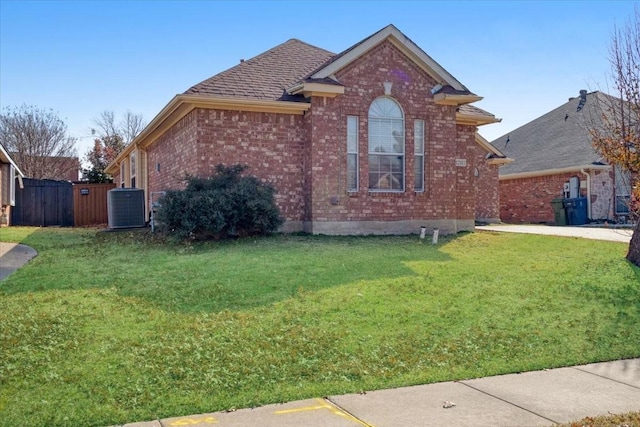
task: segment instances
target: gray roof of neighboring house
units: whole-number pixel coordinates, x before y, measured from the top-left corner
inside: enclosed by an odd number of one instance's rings
[[[295,39],[291,39],[251,59],[244,61],[237,65],[197,84],[188,89],[184,94],[199,94],[213,96],[266,100],[290,100],[285,90],[316,69],[335,55],[330,52]]]
[[[589,165],[601,165],[605,162],[592,146],[588,129],[601,123],[600,107],[604,99],[611,97],[601,92],[594,92],[588,93],[584,91],[584,97],[578,96],[553,110],[493,141],[491,144],[515,161],[500,168],[500,176],[512,174],[567,168]]]

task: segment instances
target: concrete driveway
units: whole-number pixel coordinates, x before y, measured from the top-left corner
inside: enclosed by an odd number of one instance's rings
[[[629,243],[633,232],[633,228],[612,227],[573,226],[524,225],[501,224],[494,224],[485,226],[475,226],[476,230],[500,232],[507,232],[533,234],[550,235],[569,237],[576,237],[600,240],[622,242]]]
[[[11,274],[17,269],[25,264],[38,254],[33,248],[25,245],[13,243],[0,242],[0,280],[4,279]]]

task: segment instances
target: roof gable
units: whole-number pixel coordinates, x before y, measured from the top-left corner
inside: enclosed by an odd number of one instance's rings
[[[598,122],[600,117],[599,97],[608,96],[599,92],[593,92],[581,97],[571,98],[564,104],[528,123],[492,141],[492,145],[514,160],[511,164],[503,166],[500,170],[500,176],[515,174],[532,173],[540,171],[578,169],[592,165],[600,167],[603,163],[603,159],[592,146],[588,128]]]
[[[251,59],[244,61],[237,65],[197,84],[188,89],[184,94],[236,98],[267,100],[291,100],[285,92],[286,88],[299,81],[301,77],[307,75],[335,55],[330,52],[295,39],[291,39]]]
[[[441,66],[405,35],[394,26],[390,24],[377,32],[332,58],[315,70],[307,77],[311,79],[324,79],[332,76],[341,69],[345,67],[379,44],[388,39],[440,84],[443,86],[451,86],[457,91],[467,93],[471,93],[466,87]]]

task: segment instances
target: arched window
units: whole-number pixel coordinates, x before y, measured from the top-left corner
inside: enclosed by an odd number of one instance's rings
[[[390,98],[382,97],[375,100],[369,108],[368,135],[369,181],[369,190],[374,191],[404,191],[405,140],[404,135],[404,116],[399,104]]]

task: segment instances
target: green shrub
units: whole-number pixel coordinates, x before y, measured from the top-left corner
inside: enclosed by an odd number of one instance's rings
[[[273,187],[262,182],[253,176],[243,176],[242,173],[249,167],[240,165],[226,166],[221,164],[216,166],[216,175],[207,178],[185,177],[187,184],[185,190],[169,190],[160,201],[160,207],[157,213],[160,230],[167,234],[173,235],[181,239],[203,240],[208,239],[222,239],[230,237],[267,234],[276,230],[283,222],[274,199],[275,191]]]

